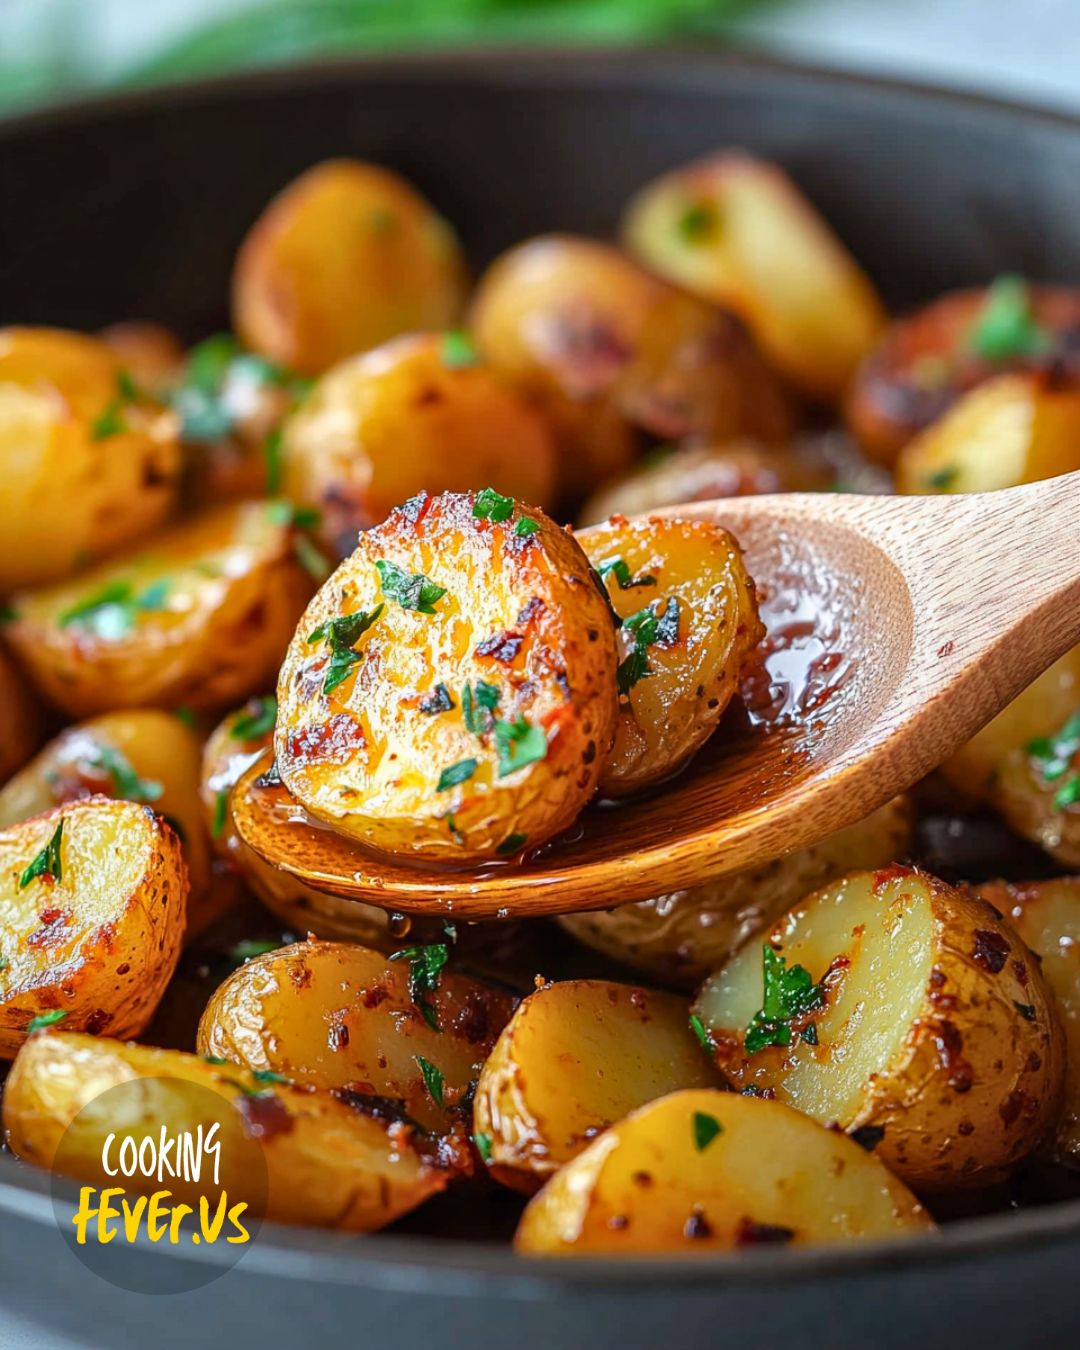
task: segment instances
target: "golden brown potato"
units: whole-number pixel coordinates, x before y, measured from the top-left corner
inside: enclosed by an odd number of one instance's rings
[[[1080,363],[1070,352],[1071,336],[1080,324],[1080,291],[1056,287],[1028,287],[1017,277],[1004,276],[988,288],[949,293],[890,326],[864,360],[849,391],[845,411],[848,424],[864,449],[882,463],[893,464],[903,447],[974,387],[1005,371],[1038,370],[1054,365],[1059,377],[1071,375],[1070,383],[1080,382]]]
[[[998,772],[1009,756],[1024,750],[1030,742],[1049,737],[1058,731],[1080,705],[1080,647],[1075,647],[1041,675],[997,716],[942,765],[940,771],[952,788],[977,802],[989,801]]]
[[[290,509],[282,502],[250,502],[227,507],[180,524],[149,546],[94,568],[77,579],[13,597],[15,615],[5,630],[15,651],[41,691],[66,712],[77,717],[113,709],[146,706],[213,708],[235,701],[270,682],[314,583],[298,559]]]
[[[120,360],[103,342],[74,333],[42,328],[0,329],[0,586],[0,594],[15,588],[55,581],[83,563],[116,551],[160,525],[175,503],[180,467],[176,417],[131,387]]]
[[[279,676],[275,752],[277,768],[290,793],[316,817],[376,848],[460,861],[508,856],[539,844],[570,824],[593,793],[613,738],[617,707],[615,634],[610,612],[578,543],[541,513],[485,489],[481,494],[419,495],[359,539],[357,549],[322,587],[298,627]]]
[[[4,782],[28,760],[39,742],[41,719],[37,704],[23,676],[5,650],[0,645],[0,785]]]
[[[481,1073],[474,1100],[474,1129],[478,1147],[498,1178],[514,1188],[531,1191],[581,1151],[600,1132],[638,1106],[680,1088],[715,1087],[720,1082],[688,1026],[688,1003],[674,995],[601,980],[571,980],[545,985],[524,1000],[500,1036]]]
[[[478,362],[463,334],[408,335],[341,363],[325,374],[284,428],[282,443],[282,489],[287,497],[322,512],[321,539],[342,556],[350,553],[358,531],[381,522],[393,507],[419,492],[463,491],[491,484],[497,490],[548,509],[553,501],[557,457],[552,436],[538,412]]]
[[[881,330],[886,317],[873,286],[835,235],[785,173],[776,166],[740,153],[724,151],[670,172],[645,187],[631,202],[623,221],[623,236],[632,253],[658,274],[711,301],[729,306],[746,321],[769,360],[800,388],[820,399],[838,399],[860,360]]]
[[[742,434],[781,442],[791,430],[791,413],[786,398],[735,319],[649,276],[611,246],[583,238],[550,235],[525,243],[499,258],[480,281],[470,318],[478,346],[499,373],[542,408],[555,430],[560,449],[563,486],[572,493],[587,490],[628,466],[637,447],[631,424],[661,437],[681,437],[695,433],[721,439]]]
[[[0,832],[0,1057],[12,1057],[30,1032],[62,1022],[65,1029],[133,1036],[145,1027],[176,966],[183,932],[188,879],[179,841],[172,829],[146,806],[94,797],[41,814]]]
[[[446,1128],[513,1011],[514,1000],[506,993],[444,968],[451,950],[444,944],[405,948],[396,960],[353,944],[306,941],[252,958],[232,974],[212,996],[199,1025],[199,1052],[324,1088],[338,1088],[401,1101],[406,1114],[426,1127]]]
[[[614,746],[600,777],[600,793],[617,797],[634,793],[669,776],[695,752],[712,733],[737,689],[748,658],[765,634],[758,615],[755,589],[733,536],[708,521],[654,517],[633,521],[617,517],[578,533],[578,541],[606,586],[613,608],[621,620],[618,677],[620,710]]]
[[[211,883],[210,856],[199,792],[201,746],[197,735],[178,716],[157,710],[125,710],[70,726],[49,742],[27,766],[0,790],[0,828],[5,828],[62,805],[94,795],[147,804],[167,821],[181,841],[191,887],[188,907],[201,904]]]
[[[178,374],[183,361],[183,349],[177,337],[168,329],[156,322],[128,321],[109,325],[96,335],[115,354],[138,388],[159,396],[168,391]]]
[[[635,516],[665,507],[689,502],[786,492],[825,490],[833,477],[824,464],[799,449],[765,445],[744,439],[721,443],[688,444],[667,452],[662,450],[625,476],[600,488],[586,503],[580,514],[580,524],[589,526],[615,515]]]
[[[516,1251],[527,1255],[636,1254],[742,1249],[762,1244],[811,1245],[887,1238],[934,1231],[934,1225],[915,1197],[874,1158],[855,1143],[778,1103],[707,1090],[675,1092],[638,1110],[593,1141],[587,1149],[555,1175],[525,1209],[515,1237]]]
[[[1080,1166],[1080,877],[1064,877],[1046,881],[1011,885],[999,881],[978,887],[979,894],[1006,914],[1024,942],[1040,958],[1042,974],[1055,999],[1055,1006],[1064,1029],[1066,1050],[1065,1095],[1052,1151],[1057,1161],[1073,1167]],[[1029,1005],[1023,1005],[1025,1017]]]
[[[247,346],[303,374],[319,374],[344,358],[405,332],[452,327],[458,320],[464,300],[466,274],[461,251],[450,227],[408,183],[388,169],[354,160],[340,159],[317,164],[287,186],[268,206],[248,234],[237,257],[232,286],[233,326]]]
[[[999,765],[990,792],[990,801],[1016,833],[1039,845],[1060,863],[1070,867],[1080,866],[1080,703],[1078,699],[1071,716],[1048,736],[1037,738],[1007,755]]]
[[[607,910],[561,916],[558,921],[567,932],[594,949],[668,985],[691,989],[729,960],[750,937],[772,923],[810,891],[851,870],[879,868],[910,853],[914,823],[911,805],[907,797],[897,797],[866,819],[806,847],[750,870],[727,875],[711,883]]]
[[[984,1185],[1036,1148],[1057,1117],[1064,1063],[1062,1032],[1036,961],[990,905],[912,868],[894,867],[852,874],[807,897],[772,927],[763,946],[755,939],[705,984],[694,1006],[719,1067],[736,1089],[768,1091],[824,1124],[834,1122],[870,1145],[892,1171],[922,1192]]]
[[[1055,388],[1039,375],[1009,374],[990,379],[961,398],[951,409],[904,446],[896,465],[897,490],[908,495],[991,491],[1049,478],[1080,468],[1080,383],[1074,388]]]
[[[451,1175],[419,1132],[401,1121],[389,1119],[358,1094],[336,1096],[249,1073],[234,1065],[218,1066],[188,1054],[86,1036],[59,1034],[28,1041],[8,1076],[3,1099],[3,1120],[7,1143],[16,1155],[45,1169],[60,1169],[80,1180],[104,1186],[117,1184],[103,1170],[102,1157],[109,1133],[121,1130],[136,1141],[208,1132],[216,1123],[220,1156],[220,1190],[273,1221],[365,1232],[380,1228],[446,1187]],[[167,1185],[177,1199],[198,1205],[200,1195],[217,1196],[211,1175],[206,1170],[198,1183],[171,1176]],[[161,1183],[138,1174],[123,1181],[129,1190],[157,1189]],[[117,1094],[108,1090],[138,1082],[139,1093]]]

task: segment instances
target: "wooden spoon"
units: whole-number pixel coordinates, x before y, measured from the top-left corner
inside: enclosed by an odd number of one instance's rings
[[[265,858],[316,888],[402,913],[451,915],[465,919],[537,916],[604,908],[689,887],[766,861],[854,823],[938,765],[1080,638],[1080,473],[994,493],[918,498],[803,494],[713,501],[668,508],[663,514],[712,519],[736,534],[760,588],[768,635],[762,668],[744,690],[749,712],[729,719],[685,770],[652,795],[615,806],[590,806],[573,830],[520,861],[465,871],[437,870],[419,860],[374,855],[309,819],[281,785],[256,786],[270,759],[254,766],[238,785],[232,801],[240,835]]]

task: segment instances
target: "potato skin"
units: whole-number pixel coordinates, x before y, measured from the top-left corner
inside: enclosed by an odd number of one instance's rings
[[[630,252],[656,273],[713,302],[730,306],[748,325],[770,362],[801,389],[819,399],[836,400],[884,324],[885,314],[873,286],[816,210],[779,167],[739,152],[723,151],[676,169],[647,185],[629,202],[621,232]]]
[[[808,1245],[878,1239],[934,1231],[934,1224],[914,1196],[875,1159],[853,1142],[781,1104],[707,1089],[676,1092],[643,1106],[594,1140],[585,1151],[558,1172],[530,1202],[519,1224],[513,1245],[520,1254],[551,1256],[693,1252],[739,1249],[765,1243]]]
[[[177,418],[145,397],[133,403],[121,389],[122,363],[104,343],[83,335],[47,328],[0,328],[0,510],[0,594],[20,587],[52,582],[72,572],[85,559],[100,559],[151,531],[165,519],[176,499],[180,468]]]
[[[138,1034],[147,1024],[175,968],[183,935],[188,878],[179,840],[170,827],[145,806],[94,797],[55,809],[0,831],[0,949],[5,959],[0,975],[0,1057],[12,1057],[26,1039],[28,1025],[38,1016],[60,1010],[66,1030],[108,1031],[122,1037]],[[43,876],[18,886],[24,871],[51,840],[62,818],[64,827],[60,842],[61,880]]]
[[[702,989],[695,1006],[714,1042],[717,1065],[736,1090],[772,1088],[777,1098],[845,1129],[882,1131],[875,1153],[897,1175],[921,1192],[968,1188],[999,1180],[1009,1166],[1034,1150],[1053,1127],[1061,1097],[1064,1065],[1063,1039],[1050,994],[1029,951],[990,905],[914,869],[895,866],[875,872],[854,873],[807,897],[774,926],[765,940],[791,963],[810,962],[812,978],[825,981],[824,1011],[810,1015],[817,1031],[813,1044],[803,1040],[796,1024],[792,1044],[745,1053],[744,1038],[751,1013],[761,1007],[761,978],[736,1026],[719,1009],[737,996],[743,1009],[750,969],[759,969],[761,944],[753,941]]]
[[[658,618],[675,613],[674,633],[646,646],[647,673],[621,695],[615,742],[601,775],[600,792],[618,798],[639,791],[669,776],[695,752],[714,731],[739,684],[747,662],[766,632],[758,616],[756,591],[733,536],[708,521],[655,517],[632,521],[615,516],[606,523],[577,533],[578,541],[604,581],[614,610],[623,621],[647,608]],[[620,634],[620,656],[629,661],[637,640],[624,628]],[[624,585],[612,568],[620,563],[629,570],[631,583]]]
[[[360,946],[308,940],[250,959],[221,984],[209,1001],[199,1025],[198,1051],[261,1070],[271,1070],[319,1088],[346,1088],[402,1102],[406,1114],[426,1127],[445,1130],[512,1012],[515,1000],[505,993],[445,968],[435,990],[423,996],[439,1029],[431,1027],[411,994],[409,959],[387,961],[382,954]],[[421,1056],[443,1073],[443,1107],[431,1098],[416,1057]]]
[[[22,674],[4,648],[0,645],[0,784],[2,784],[30,758],[40,739],[41,719],[39,708]]]
[[[866,452],[881,463],[893,465],[904,446],[970,391],[987,380],[1006,371],[1043,369],[1058,353],[1050,353],[1034,358],[1018,354],[1005,361],[989,361],[971,350],[967,340],[988,299],[987,287],[947,293],[910,315],[891,323],[860,365],[845,402],[846,422]],[[1066,351],[1065,335],[1080,323],[1080,290],[1039,286],[1029,288],[1032,317],[1037,325],[1052,336],[1063,355]]]
[[[278,770],[288,789],[311,814],[372,847],[460,862],[504,856],[541,842],[569,825],[592,794],[612,742],[617,707],[615,634],[610,612],[577,542],[534,508],[519,507],[503,522],[474,516],[474,495],[420,495],[359,539],[357,549],[325,583],[302,618],[281,670],[274,748]],[[325,638],[310,640],[326,623],[344,614],[372,614],[383,605],[379,618],[356,640],[361,656],[341,684],[327,692],[328,647]],[[402,607],[381,585],[379,561],[446,589],[426,612]],[[479,681],[498,690],[497,725],[487,732],[483,707],[475,710],[480,726],[470,731],[462,708],[464,684]],[[540,728],[545,738],[537,758],[514,770],[499,750],[498,726],[513,724],[535,744]],[[437,696],[440,683],[454,706],[425,712],[420,703]],[[448,785],[442,776],[456,765],[463,777]],[[536,524],[532,533],[516,533],[523,518]]]
[[[317,164],[288,185],[266,208],[245,239],[236,259],[232,285],[233,326],[248,347],[292,369],[308,375],[317,375],[344,358],[405,332],[452,327],[457,322],[464,300],[466,273],[461,251],[451,229],[406,181],[389,170],[356,160],[336,159]]]
[[[999,376],[974,388],[903,448],[896,464],[897,491],[908,494],[933,494],[996,490],[1053,477],[1080,468],[1080,386],[1059,389],[1042,376],[1018,373]]]
[[[525,999],[501,1034],[480,1075],[473,1106],[475,1137],[486,1136],[492,1174],[513,1188],[530,1192],[585,1148],[592,1138],[635,1107],[680,1088],[717,1086],[719,1081],[688,1026],[688,1004],[678,996],[607,981],[573,980],[547,984]]]
[[[909,853],[913,832],[913,810],[907,797],[897,797],[866,819],[808,846],[751,870],[735,873],[687,891],[679,891],[608,910],[560,916],[557,922],[576,939],[666,985],[691,989],[732,957],[755,933],[770,925],[804,895],[850,869],[879,868]]]
[[[149,546],[101,565],[70,582],[14,596],[15,619],[5,628],[11,644],[37,687],[67,714],[77,717],[133,706],[216,708],[238,701],[270,680],[314,584],[293,552],[294,532],[265,501],[231,505],[180,524]],[[118,586],[128,586],[136,602],[131,627],[117,635],[71,613]]]
[[[282,442],[282,490],[291,500],[313,506],[322,512],[321,539],[340,555],[351,553],[357,532],[381,522],[393,507],[419,492],[461,491],[492,486],[498,491],[547,508],[553,503],[557,457],[551,433],[538,412],[478,361],[459,364],[444,334],[418,334],[402,337],[336,365],[322,377],[284,426]]]
[[[7,1080],[3,1100],[3,1122],[7,1144],[16,1155],[45,1169],[61,1164],[81,1180],[111,1185],[101,1166],[103,1145],[113,1123],[102,1111],[79,1113],[104,1091],[125,1083],[139,1082],[144,1109],[140,1120],[124,1119],[122,1126],[137,1138],[219,1125],[222,1188],[233,1199],[246,1198],[270,1220],[360,1232],[373,1232],[446,1187],[451,1175],[413,1128],[369,1112],[359,1098],[345,1099],[286,1083],[266,1084],[236,1065],[215,1066],[193,1055],[101,1038],[60,1033],[32,1038],[20,1053]],[[251,1143],[252,1101],[273,1098],[278,1129],[261,1131],[256,1164]],[[207,1191],[207,1178],[193,1185],[178,1175],[167,1183],[175,1196],[188,1201]],[[130,1190],[159,1185],[136,1176],[126,1180]]]

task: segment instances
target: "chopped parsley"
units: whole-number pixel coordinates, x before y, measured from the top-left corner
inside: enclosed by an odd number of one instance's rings
[[[440,349],[440,356],[444,365],[452,369],[467,367],[476,364],[479,358],[476,348],[468,334],[461,330],[451,330],[443,334]]]
[[[111,779],[113,791],[117,797],[134,802],[154,802],[163,795],[164,787],[159,781],[141,779],[129,761],[118,749],[101,744],[85,762],[89,767],[103,769]]]
[[[275,1071],[255,1069],[250,1071],[253,1078],[260,1084],[274,1083],[275,1084],[290,1084],[293,1080]]]
[[[456,706],[445,684],[440,681],[429,694],[423,698],[419,704],[419,709],[422,713],[433,715],[452,710]]]
[[[694,1145],[698,1152],[704,1151],[716,1137],[723,1133],[723,1126],[714,1116],[703,1112],[694,1112],[692,1119],[692,1130]]]
[[[991,362],[1003,362],[1020,358],[1044,356],[1052,349],[1053,341],[1050,333],[1038,325],[1034,318],[1030,289],[1023,279],[1014,275],[1004,275],[997,278],[990,287],[985,302],[968,335],[967,342],[969,350],[976,356]]]
[[[247,742],[263,738],[274,730],[277,713],[277,701],[274,695],[266,695],[249,700],[242,714],[233,724],[228,733],[231,739]]]
[[[90,429],[91,438],[96,442],[122,433],[127,429],[123,413],[123,401],[119,396],[110,401],[102,412],[93,422]]]
[[[10,963],[7,957],[3,955],[0,955],[0,972],[7,970]]]
[[[536,533],[540,528],[539,523],[533,517],[524,516],[519,518],[515,526],[514,535],[518,537],[529,537]]]
[[[45,1028],[55,1025],[69,1016],[69,1011],[56,1009],[49,1012],[37,1015],[29,1022],[26,1028],[27,1033],[31,1034]]]
[[[790,1046],[792,1037],[791,1021],[805,1013],[821,1007],[824,1001],[824,988],[813,982],[809,973],[800,964],[787,969],[786,960],[767,943],[763,945],[763,1005],[750,1021],[744,1043],[747,1054],[753,1054],[768,1046]]]
[[[317,508],[295,505],[286,498],[275,498],[267,503],[267,515],[272,523],[285,526],[294,526],[301,529],[316,528],[321,521],[321,513]]]
[[[520,833],[512,833],[499,844],[496,851],[499,856],[511,856],[519,852],[527,841],[527,835]]]
[[[478,766],[478,760],[474,758],[467,758],[447,767],[442,770],[436,787],[437,792],[444,792],[470,779],[474,774]]]
[[[712,1052],[713,1044],[711,1036],[700,1017],[696,1014],[691,1014],[689,1020],[690,1027],[702,1048],[708,1052]]]
[[[222,835],[226,826],[229,798],[229,790],[224,788],[217,791],[215,798],[213,819],[211,828],[212,838],[219,839]]]
[[[719,212],[713,203],[706,201],[696,201],[688,204],[679,215],[677,222],[677,229],[679,236],[687,242],[695,245],[703,243],[716,232],[719,226]]]
[[[427,614],[433,614],[435,605],[446,593],[446,588],[438,586],[422,574],[410,574],[392,562],[380,559],[375,565],[378,572],[383,592],[387,599],[395,601],[401,608]]]
[[[59,619],[60,626],[74,625],[85,629],[106,640],[111,640],[126,636],[134,627],[140,613],[163,610],[170,585],[169,580],[162,578],[137,594],[130,581],[119,580],[106,583],[101,589],[60,614]]]
[[[463,688],[461,697],[463,721],[467,730],[476,735],[483,735],[491,729],[494,721],[493,714],[497,707],[500,699],[500,692],[497,686],[478,679],[474,687],[467,682]]]
[[[5,602],[0,604],[0,624],[11,622],[17,618],[17,613],[13,605]]]
[[[418,1055],[413,1057],[420,1069],[428,1095],[437,1107],[444,1108],[444,1075],[440,1070],[423,1056]]]
[[[639,681],[652,673],[648,659],[648,648],[653,645],[670,646],[678,640],[679,618],[679,605],[676,597],[670,597],[663,611],[658,614],[652,606],[637,612],[623,621],[622,627],[634,635],[634,645],[630,653],[620,664],[617,671],[619,692],[625,695]]]
[[[940,490],[946,490],[956,482],[960,475],[959,468],[950,465],[940,468],[925,475],[922,480],[923,486]]]
[[[448,832],[453,840],[460,845],[464,844],[464,836],[457,826],[455,815],[450,812],[446,817]]]
[[[238,406],[248,401],[234,398],[237,386],[274,387],[288,390],[297,401],[309,390],[310,382],[262,356],[244,351],[232,335],[223,333],[213,336],[191,349],[179,384],[172,397],[172,405],[182,420],[182,440],[189,442],[214,442],[233,432],[238,418]],[[276,485],[267,489],[276,492]]]
[[[485,1163],[489,1163],[492,1156],[493,1140],[489,1134],[482,1132],[477,1132],[473,1137],[473,1142],[479,1155]]]
[[[1036,738],[1027,745],[1027,753],[1035,763],[1041,777],[1047,784],[1058,783],[1068,773],[1080,749],[1080,710],[1077,710],[1053,736]],[[1080,771],[1061,784],[1055,793],[1052,804],[1055,811],[1063,811],[1080,801]]]
[[[228,953],[229,959],[234,965],[240,965],[256,957],[278,950],[282,944],[278,941],[269,939],[243,939],[234,945]]]
[[[64,819],[61,818],[48,842],[21,874],[18,885],[20,891],[37,878],[48,877],[55,882],[62,881],[62,866],[61,845],[63,833]]]
[[[607,562],[600,564],[596,570],[600,576],[606,580],[609,575],[613,576],[622,590],[657,585],[655,576],[648,574],[641,575],[634,577],[624,559],[618,557]]]
[[[541,726],[528,723],[524,717],[519,716],[512,722],[500,720],[493,723],[498,756],[498,777],[502,778],[517,770],[546,757],[548,746],[547,738]]]
[[[408,988],[411,1001],[421,1013],[426,1023],[435,1031],[440,1031],[435,1007],[426,996],[438,989],[442,971],[449,960],[449,947],[445,944],[440,943],[404,948],[388,956],[390,961],[405,960],[409,962]]]
[[[379,619],[384,609],[384,604],[379,604],[374,611],[359,611],[329,620],[314,630],[307,638],[308,644],[323,640],[330,646],[331,656],[325,670],[323,693],[330,694],[346,680],[354,668],[363,658],[363,653],[354,650],[355,644],[364,633]]]
[[[1055,811],[1061,812],[1080,801],[1080,773],[1067,782],[1055,793],[1052,804]]]
[[[490,486],[478,492],[475,498],[472,513],[475,518],[489,520],[495,523],[501,523],[508,519],[514,511],[515,503],[512,497],[501,495]]]

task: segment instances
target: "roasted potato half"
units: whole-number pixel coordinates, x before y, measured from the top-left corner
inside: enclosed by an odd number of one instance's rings
[[[990,793],[990,800],[1006,821],[1017,833],[1039,845],[1060,863],[1070,867],[1080,866],[1080,704],[1078,700],[1071,716],[1049,736],[1037,738],[1007,755],[998,768]]]
[[[601,980],[571,980],[545,985],[524,1000],[500,1036],[481,1073],[473,1105],[475,1137],[495,1176],[516,1189],[531,1191],[581,1151],[599,1133],[640,1105],[681,1088],[714,1087],[720,1082],[688,1026],[688,1004],[678,996]]]
[[[481,494],[419,495],[359,539],[356,550],[322,587],[297,629],[279,676],[275,754],[278,771],[290,792],[313,816],[378,849],[462,861],[514,855],[569,826],[593,793],[612,743],[617,712],[615,632],[608,605],[577,542],[542,514],[485,489]]]
[[[1080,877],[1062,877],[1045,881],[1014,884],[991,882],[977,888],[980,895],[1004,913],[1029,948],[1039,957],[1041,973],[1054,996],[1056,1009],[1064,1030],[1066,1050],[1065,1094],[1052,1150],[1055,1160],[1071,1167],[1080,1167]]]
[[[963,397],[943,415],[904,447],[896,464],[897,490],[908,495],[991,491],[1050,478],[1080,468],[1080,381],[1076,387],[1057,387],[1038,374],[1006,374],[983,383]]]
[[[0,790],[0,829],[94,794],[149,805],[167,821],[181,841],[191,887],[189,907],[201,905],[211,881],[209,848],[199,793],[201,748],[198,736],[182,719],[161,710],[130,710],[106,715],[70,726],[49,742],[29,764]]]
[[[37,703],[21,672],[1,645],[0,648],[0,785],[4,782],[30,758],[40,739],[41,718]]]
[[[87,336],[46,328],[0,328],[0,593],[58,580],[84,562],[108,555],[158,527],[175,503],[181,471],[176,417],[134,388],[118,356],[103,342]]]
[[[657,517],[632,521],[617,517],[579,533],[577,539],[607,588],[612,607],[621,620],[618,678],[620,709],[614,746],[600,776],[601,793],[616,797],[632,794],[670,775],[696,751],[713,732],[739,684],[748,658],[765,634],[758,615],[755,587],[745,568],[739,546],[729,533],[707,521]]]
[[[41,691],[68,714],[78,717],[114,709],[145,706],[213,708],[237,701],[270,682],[314,584],[298,558],[290,508],[284,502],[251,502],[226,507],[178,525],[149,546],[92,569],[75,580],[13,597],[15,614],[5,630],[13,648]]]
[[[272,1221],[366,1232],[381,1228],[445,1187],[451,1176],[417,1129],[388,1117],[359,1094],[324,1093],[250,1073],[233,1064],[221,1067],[189,1054],[81,1035],[35,1036],[22,1050],[8,1077],[3,1098],[3,1120],[7,1144],[16,1155],[45,1169],[61,1167],[81,1181],[115,1186],[103,1169],[102,1157],[108,1135],[120,1130],[137,1141],[196,1133],[218,1125],[221,1188],[232,1200],[246,1199]],[[169,1190],[186,1202],[214,1191],[209,1175],[200,1184],[170,1177]],[[160,1183],[137,1175],[124,1179],[127,1187],[156,1189]],[[139,1093],[117,1094],[108,1090],[138,1083]]]
[[[848,393],[845,412],[848,425],[866,452],[884,464],[893,464],[904,446],[980,383],[1008,371],[1039,371],[1053,367],[1072,384],[1080,383],[1080,361],[1070,345],[1080,324],[1080,290],[1028,286],[1019,277],[1003,276],[988,288],[948,293],[914,313],[891,324],[862,363]]]
[[[753,940],[703,987],[694,1006],[722,1071],[736,1089],[767,1091],[822,1123],[834,1123],[876,1147],[877,1157],[920,1192],[984,1185],[1038,1146],[1057,1118],[1064,1066],[1063,1041],[1050,994],[1029,951],[990,905],[912,868],[894,867],[852,874],[807,897],[771,928],[763,945]]]
[[[209,1001],[198,1029],[199,1052],[324,1088],[348,1089],[401,1102],[407,1115],[426,1126],[446,1128],[512,1013],[514,1000],[504,992],[444,969],[450,950],[442,943],[403,949],[397,960],[353,944],[305,941],[250,959],[224,982]]]
[[[685,988],[694,987],[729,960],[756,933],[772,923],[810,891],[851,870],[880,868],[910,852],[914,822],[910,800],[899,796],[862,821],[752,870],[731,874],[690,890],[678,891],[604,911],[560,916],[558,923],[582,943],[665,984]]]
[[[687,502],[795,491],[825,490],[833,478],[824,465],[798,450],[741,439],[724,443],[689,444],[670,450],[661,449],[624,477],[604,486],[587,501],[580,514],[581,525],[592,525],[615,515],[633,516]]]
[[[872,284],[814,208],[779,167],[740,153],[725,151],[677,169],[646,186],[631,202],[623,220],[623,237],[632,253],[656,273],[715,303],[728,305],[743,318],[773,365],[803,390],[819,399],[837,399],[885,323],[885,313]]]
[[[175,334],[160,324],[143,321],[126,321],[109,325],[96,335],[117,357],[137,388],[151,393],[159,397],[167,393],[178,376],[184,360],[183,348]]]
[[[720,439],[740,434],[781,441],[793,425],[787,400],[735,319],[651,277],[610,245],[574,236],[546,236],[524,243],[498,259],[480,281],[471,312],[471,324],[479,349],[507,380],[541,407],[555,429],[560,448],[563,485],[570,492],[584,491],[627,467],[637,448],[631,425],[663,437],[681,437],[696,433]]]
[[[935,1226],[915,1197],[876,1159],[853,1142],[781,1104],[710,1090],[679,1091],[645,1105],[605,1132],[548,1182],[523,1213],[514,1241],[517,1252],[529,1255],[639,1254],[741,1249],[761,1245],[818,1245],[932,1232]]]
[[[355,160],[337,159],[318,164],[293,181],[268,205],[244,241],[237,258],[231,285],[234,328],[248,347],[287,367],[308,375],[317,375],[345,358],[405,332],[453,327],[461,314],[467,277],[460,248],[450,227],[404,179],[384,168]]]
[[[149,1020],[176,966],[184,927],[188,880],[179,840],[169,825],[145,806],[95,796],[45,813],[0,831],[0,1057],[12,1058],[32,1030],[62,1022],[66,1029],[130,1036],[139,1033]]]
[[[431,492],[479,489],[490,483],[499,491],[546,508],[552,504],[557,463],[553,437],[540,413],[478,361],[467,338],[461,333],[408,335],[338,364],[325,374],[285,426],[282,441],[282,489],[289,498],[321,511],[321,538],[342,556],[352,551],[357,532],[381,522],[395,505],[423,490]]]

